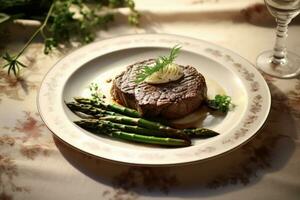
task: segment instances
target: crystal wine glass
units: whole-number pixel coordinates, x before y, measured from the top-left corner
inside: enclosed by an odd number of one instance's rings
[[[265,0],[265,3],[269,11],[275,18],[277,23],[276,38],[275,46],[273,50],[266,51],[259,55],[257,59],[257,67],[265,73],[275,77],[282,78],[291,78],[295,77],[300,74],[300,56],[297,55],[291,52],[287,52],[286,47],[286,41],[287,37],[288,25],[294,17],[300,13],[300,0]]]

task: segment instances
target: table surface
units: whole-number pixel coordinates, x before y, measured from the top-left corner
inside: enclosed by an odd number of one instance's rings
[[[44,76],[57,60],[67,52],[57,52],[47,56],[42,53],[43,44],[37,41],[27,50],[22,58],[30,67],[22,72],[22,79],[18,80],[8,76],[4,71],[0,71],[0,200],[37,199],[49,200],[56,199],[99,199],[110,200],[161,199],[266,199],[279,200],[284,199],[295,200],[300,198],[300,143],[299,139],[300,127],[300,82],[299,78],[284,80],[264,76],[268,83],[272,96],[272,103],[270,115],[262,130],[249,142],[231,152],[207,161],[190,165],[158,168],[129,166],[114,163],[91,157],[73,149],[54,137],[41,120],[37,110],[36,101],[37,90]],[[255,4],[249,0],[191,0],[155,1],[136,0],[138,10],[142,13],[141,27],[135,28],[125,25],[118,16],[116,23],[107,31],[99,31],[97,40],[125,34],[148,33],[169,33],[188,36],[212,42],[232,50],[248,60],[254,64],[258,54],[264,50],[271,49],[274,43],[275,32],[273,19],[266,10],[263,4]],[[4,31],[7,37],[1,39],[0,52],[10,49],[15,52],[24,42],[27,28],[21,27],[7,27]],[[289,36],[287,44],[289,50],[299,54],[300,50],[300,21],[297,17],[289,26]]]

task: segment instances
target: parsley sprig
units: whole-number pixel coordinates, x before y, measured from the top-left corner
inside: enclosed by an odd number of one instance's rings
[[[207,103],[208,107],[212,108],[212,109],[221,111],[222,112],[226,113],[232,108],[235,106],[231,101],[231,97],[226,95],[218,95],[220,94],[216,95],[214,99],[210,100],[207,100]]]
[[[176,45],[171,49],[170,54],[167,58],[167,56],[161,56],[155,60],[155,62],[154,66],[143,66],[138,74],[137,73],[136,83],[140,83],[142,82],[148,77],[154,73],[159,71],[160,70],[161,70],[168,65],[174,62],[175,59],[178,55],[181,48],[179,45]]]
[[[106,96],[102,93],[101,93],[100,89],[97,83],[92,83],[89,85],[89,89],[91,93],[91,97],[93,100],[100,101],[100,102],[103,101],[104,98],[105,100]]]

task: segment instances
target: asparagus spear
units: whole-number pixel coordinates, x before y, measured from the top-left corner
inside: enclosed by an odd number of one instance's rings
[[[187,139],[187,137],[192,137],[197,138],[195,137],[202,138],[206,138],[216,136],[220,134],[212,130],[204,128],[185,129],[179,130],[181,129],[177,129],[167,126],[163,125],[157,122],[150,121],[142,118],[134,118],[123,116],[113,116],[107,115],[99,118],[101,120],[105,120],[122,124],[134,125],[146,128],[152,130],[158,130],[166,134],[169,134],[166,136],[171,137],[176,137],[180,138]]]
[[[167,134],[162,131],[157,130],[153,130],[137,126],[130,125],[117,123],[109,121],[104,120],[90,119],[83,119],[85,120],[75,121],[74,123],[80,126],[88,127],[93,128],[97,128],[99,123],[100,124],[103,126],[116,129],[127,132],[136,133],[143,135],[157,136],[166,137],[172,137],[173,139],[174,135],[168,134]]]
[[[79,97],[75,97],[74,100],[79,103],[82,104],[86,104],[94,106],[100,108],[115,112],[121,114],[132,117],[135,117],[138,118],[143,116],[137,111],[133,109],[128,108],[120,105],[114,104],[110,104],[105,102],[98,98],[96,99],[92,99]]]
[[[95,107],[100,108],[114,112],[118,113],[118,114],[136,118],[141,118],[142,116],[139,112],[133,109],[128,108],[120,105],[115,104],[111,104],[105,103],[102,96],[99,96],[99,94],[94,94],[94,96],[92,99],[80,97],[74,97],[74,100],[79,103],[81,104],[85,104],[90,105]],[[168,122],[165,121],[160,119],[159,120],[155,119],[156,120],[152,119],[155,121],[165,125],[168,125]]]
[[[176,137],[180,138],[187,139],[188,135],[190,137],[198,137],[203,138],[212,137],[217,135],[219,134],[211,130],[203,128],[189,129],[185,129],[181,130],[172,128],[161,124],[157,122],[154,122],[140,118],[133,118],[119,115],[117,119],[116,117],[116,113],[110,111],[99,109],[87,104],[81,104],[74,102],[70,102],[72,103],[67,103],[67,106],[74,112],[80,112],[98,117],[102,117],[102,119],[108,118],[105,120],[107,121],[116,122],[121,124],[134,125],[142,127],[150,130],[156,133],[160,132],[160,133],[165,135],[168,137]]]
[[[96,108],[90,105],[86,104],[82,104],[75,102],[68,102],[70,103],[66,103],[66,104],[70,110],[72,110],[74,112],[81,112],[90,115],[100,117],[98,116],[113,115],[117,115],[116,113],[109,111],[98,108]]]
[[[152,144],[156,144],[168,146],[181,147],[188,146],[191,144],[189,140],[177,139],[172,138],[168,138],[152,136],[148,136],[127,132],[126,132],[111,128],[109,128],[100,123],[93,127],[89,127],[85,126],[85,124],[74,122],[77,124],[81,127],[96,134],[105,134],[115,138],[123,139],[125,140],[137,142]]]
[[[121,115],[118,115],[114,112],[109,111],[100,109],[87,104],[81,104],[73,102],[69,103],[67,103],[67,106],[74,112],[78,111],[86,114],[95,116],[100,117],[99,119],[113,122],[117,122],[123,124],[136,125],[153,130],[158,130],[165,133],[167,135],[189,140],[188,136],[182,132],[180,130],[171,128],[172,127],[165,126],[157,122],[153,122],[142,118],[134,118]]]
[[[189,137],[194,138],[206,138],[213,137],[218,135],[220,134],[212,130],[205,128],[195,128],[193,129],[183,129],[182,131],[188,135]]]
[[[102,116],[98,119],[100,120],[104,120],[119,123],[121,124],[134,125],[138,126],[152,130],[158,130],[164,133],[169,137],[175,137],[184,139],[189,140],[189,139],[188,135],[181,131],[182,130],[172,128],[161,124],[157,122],[150,121],[142,118],[135,118],[124,116],[119,116],[105,115],[107,116]]]
[[[144,135],[149,135],[167,137],[174,137],[174,135],[164,133],[163,131],[149,129],[137,126],[130,125],[117,123],[109,121],[104,120],[90,119],[87,119],[74,122],[78,125],[87,127],[96,128],[99,123],[105,126],[112,128],[118,129],[122,131],[136,133]],[[192,138],[207,138],[219,135],[218,133],[206,128],[196,128],[194,129],[185,129],[181,130],[182,132]]]
[[[191,142],[187,140],[180,139],[168,138],[152,136],[147,136],[136,134],[119,131],[113,131],[112,133],[111,131],[111,136],[131,141],[142,142],[140,143],[156,144],[168,146],[174,146],[181,147],[190,146],[191,144]]]

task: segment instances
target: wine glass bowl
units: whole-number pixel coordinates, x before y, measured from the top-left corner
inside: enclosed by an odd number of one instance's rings
[[[275,18],[277,23],[276,36],[276,41],[273,50],[266,51],[259,55],[257,59],[257,67],[263,72],[272,76],[280,78],[292,78],[298,76],[300,73],[300,56],[297,55],[291,52],[287,52],[286,47],[286,41],[287,37],[288,25],[294,17],[300,13],[300,0],[265,0],[265,3],[269,11]]]

